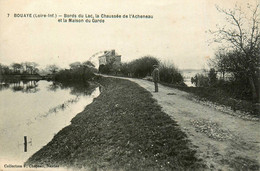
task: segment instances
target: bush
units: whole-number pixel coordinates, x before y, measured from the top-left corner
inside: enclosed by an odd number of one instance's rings
[[[120,72],[120,67],[119,65],[114,62],[116,62],[115,59],[113,59],[110,61],[105,65],[103,65],[103,64],[99,66],[99,69],[98,69],[100,73],[105,74],[118,74],[119,70]]]
[[[251,94],[249,83],[249,80],[245,77],[241,75],[240,77],[236,76],[232,77],[232,79],[226,80],[217,78],[217,72],[214,70],[216,69],[210,69],[209,73],[207,74],[205,73],[201,74],[197,74],[193,77],[191,78],[191,82],[195,84],[196,87],[213,87],[225,92],[226,93],[231,97],[237,99],[253,101]]]
[[[132,76],[130,75],[131,71],[130,73],[130,67],[129,63],[122,63],[119,70],[120,70],[120,73],[124,76]]]
[[[80,67],[73,69],[68,69],[62,70],[56,73],[54,77],[55,80],[60,81],[86,81],[91,79],[94,75],[94,74],[91,68],[84,66],[80,66]]]
[[[150,56],[146,56],[139,59],[137,59],[129,63],[125,63],[121,64],[120,69],[120,73],[124,76],[128,76],[132,77],[143,78],[147,76],[151,76],[151,74],[154,69],[153,65],[157,65],[161,66],[159,68],[160,81],[165,83],[174,84],[184,84],[183,81],[184,80],[183,77],[178,70],[174,65],[168,65],[164,63],[160,63],[159,60],[154,57]]]
[[[209,85],[209,80],[208,76],[206,76],[202,74],[196,74],[195,76],[191,78],[191,82],[192,84],[194,83],[196,87],[208,87]]]
[[[129,70],[129,75],[131,75],[138,78],[143,78],[148,75],[152,75],[151,74],[153,70],[153,65],[157,65],[159,64],[159,60],[154,57],[150,56],[146,56],[139,59],[137,59],[129,63],[128,66],[123,66],[126,67],[124,68]]]
[[[218,80],[217,79],[217,73],[214,68],[211,68],[208,74],[209,84],[209,86],[215,86]]]
[[[169,65],[161,63],[160,65],[159,72],[160,77],[160,81],[167,83],[174,84],[178,84],[183,83],[183,77],[178,70],[174,65]]]
[[[112,69],[108,66],[110,65],[100,65],[98,70],[99,70],[100,73],[104,74],[108,74],[112,71],[109,71]]]
[[[220,81],[219,79],[216,85],[217,88],[221,89],[226,92],[232,97],[237,99],[246,100],[252,101],[253,100],[251,94],[250,88],[248,83],[245,83],[248,81],[247,78],[242,79],[236,80],[226,81],[221,79]]]

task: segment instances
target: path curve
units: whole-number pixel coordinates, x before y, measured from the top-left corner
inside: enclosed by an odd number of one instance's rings
[[[244,120],[240,118],[226,114],[213,108],[206,106],[194,101],[189,98],[190,94],[173,88],[164,86],[159,84],[159,93],[154,93],[154,83],[146,80],[130,78],[101,75],[105,77],[111,77],[129,80],[136,83],[153,94],[153,98],[157,100],[163,111],[173,118],[179,124],[181,128],[188,136],[192,143],[192,148],[196,149],[198,157],[204,160],[207,166],[213,170],[258,170],[260,161],[260,126],[259,121],[254,121]]]

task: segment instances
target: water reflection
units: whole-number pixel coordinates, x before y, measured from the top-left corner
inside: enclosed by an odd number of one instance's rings
[[[91,86],[87,83],[82,83],[80,84],[71,82],[63,83],[56,82],[52,82],[52,84],[51,84],[46,88],[50,91],[54,91],[54,92],[58,89],[66,90],[70,89],[70,93],[73,95],[78,95],[76,96],[84,94],[85,95],[89,95],[93,92],[89,91],[91,88]],[[92,89],[93,91],[93,88]]]
[[[9,88],[10,85],[5,83],[0,82],[0,91],[4,90]]]
[[[60,83],[56,82],[52,82],[52,84],[51,84],[46,88],[50,91],[52,91],[56,92],[56,90],[60,88],[60,84],[59,86]]]
[[[32,80],[0,80],[0,91],[10,88],[13,92],[17,92],[30,93],[35,93],[39,91],[38,85],[38,81]]]
[[[0,163],[7,161],[17,161],[16,164],[20,163],[21,165],[25,161],[34,153],[49,142],[58,131],[70,124],[71,119],[78,113],[82,111],[89,104],[99,95],[99,88],[91,87],[81,84],[63,84],[55,82],[39,81],[17,81],[3,82],[0,82],[0,100],[1,104],[0,111],[0,145],[1,149],[0,158]],[[32,142],[28,148],[26,154],[23,150],[23,140],[24,136],[28,136],[28,142]]]

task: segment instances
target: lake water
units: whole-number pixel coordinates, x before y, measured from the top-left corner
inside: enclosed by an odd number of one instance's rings
[[[28,82],[9,83],[7,84],[0,81],[0,162],[0,168],[3,168],[3,164],[12,164],[21,165],[33,154],[48,143],[58,131],[70,124],[71,119],[93,101],[93,98],[97,97],[100,94],[99,87],[91,90],[87,89],[83,86],[73,86],[73,87],[51,82],[43,81],[35,82],[37,81],[26,81]],[[24,152],[24,136],[26,136],[28,141],[27,152]]]
[[[196,74],[204,72],[202,71],[204,70],[189,69],[185,70],[180,70],[180,71],[184,78],[184,82],[187,86],[192,87],[196,86],[195,85],[191,83],[191,78],[195,76]]]

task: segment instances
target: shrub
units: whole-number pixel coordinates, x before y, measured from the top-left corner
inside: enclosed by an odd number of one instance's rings
[[[131,75],[138,78],[142,78],[148,75],[152,75],[151,74],[153,70],[153,65],[157,65],[159,64],[159,60],[154,57],[150,56],[146,56],[139,59],[137,59],[133,61],[128,64],[128,67],[130,74]]]
[[[100,73],[105,74],[118,74],[118,73],[120,70],[120,66],[117,64],[115,59],[111,59],[107,64],[103,65],[103,64],[99,66],[99,69],[98,69]]]
[[[238,80],[232,80],[228,81],[221,79],[217,81],[216,87],[220,89],[221,89],[226,92],[231,96],[234,98],[243,100],[247,100],[251,101],[253,100],[251,94],[250,88],[248,83],[246,82],[248,81],[247,78],[242,78]]]
[[[211,68],[208,74],[209,84],[209,86],[215,86],[218,80],[217,79],[217,73],[214,68]]]
[[[184,80],[183,77],[178,70],[174,65],[168,65],[165,63],[160,63],[158,59],[154,57],[150,56],[146,56],[139,59],[137,59],[129,63],[125,63],[121,64],[120,69],[120,73],[125,76],[135,77],[139,78],[143,78],[147,76],[151,76],[151,74],[154,69],[153,65],[157,65],[161,66],[159,68],[160,81],[165,83],[174,84],[184,84],[183,81]]]
[[[94,75],[94,74],[91,68],[84,66],[80,66],[80,67],[72,69],[68,69],[62,70],[56,73],[54,77],[56,81],[86,81],[91,79]]]
[[[127,63],[122,63],[119,70],[120,70],[120,73],[125,76],[130,76],[130,72],[131,74],[130,69],[130,65]]]
[[[105,74],[109,74],[111,69],[109,66],[110,65],[100,65],[98,70],[99,70],[100,73]]]
[[[192,84],[194,83],[196,87],[208,87],[209,85],[209,80],[208,76],[206,76],[202,74],[196,74],[195,76],[191,78],[191,82]]]
[[[161,63],[159,69],[160,81],[167,83],[174,84],[178,84],[183,83],[183,77],[178,70],[174,65],[168,65],[164,63]]]

